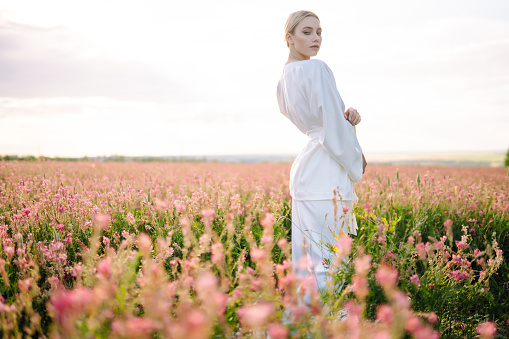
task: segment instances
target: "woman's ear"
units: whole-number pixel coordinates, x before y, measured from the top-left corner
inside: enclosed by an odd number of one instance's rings
[[[289,33],[287,33],[286,36],[286,41],[291,45],[295,44],[293,42],[293,38],[291,34]]]

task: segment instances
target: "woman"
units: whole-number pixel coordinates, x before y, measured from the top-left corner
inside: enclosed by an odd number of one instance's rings
[[[320,22],[318,17],[310,11],[298,11],[290,15],[285,26],[285,39],[289,48],[289,56],[278,85],[277,93],[280,110],[300,131],[309,137],[309,141],[293,163],[290,175],[290,191],[292,198],[292,258],[296,273],[305,279],[310,273],[315,279],[318,289],[322,290],[326,288],[327,271],[324,266],[324,261],[331,258],[330,252],[324,244],[335,244],[334,237],[343,231],[347,234],[356,234],[357,225],[352,210],[352,201],[358,199],[354,190],[353,184],[361,179],[367,165],[353,127],[360,122],[360,116],[355,109],[349,108],[345,113],[345,106],[336,88],[335,80],[332,72],[323,61],[309,58],[317,55],[322,41]],[[335,219],[333,198],[337,192],[338,212]]]

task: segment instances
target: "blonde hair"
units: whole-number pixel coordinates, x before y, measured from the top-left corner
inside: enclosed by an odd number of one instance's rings
[[[309,17],[315,17],[319,22],[319,19],[317,15],[310,11],[302,10],[301,11],[297,11],[290,14],[285,25],[285,41],[288,47],[290,45],[289,44],[287,40],[287,34],[289,33],[293,35],[296,27],[304,18]]]

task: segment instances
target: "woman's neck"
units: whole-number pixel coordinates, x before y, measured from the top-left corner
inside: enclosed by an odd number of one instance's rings
[[[291,48],[289,52],[288,61],[287,59],[287,64],[293,62],[298,61],[309,60],[310,58],[309,56],[302,54]]]

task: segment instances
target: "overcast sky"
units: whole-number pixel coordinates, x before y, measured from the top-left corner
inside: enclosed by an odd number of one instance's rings
[[[334,73],[339,91],[347,107],[357,108],[363,119],[357,131],[364,153],[506,150],[509,146],[509,0],[345,1],[218,1],[34,0],[3,0],[0,6],[0,154],[27,154],[53,156],[140,155],[285,154],[297,154],[307,140],[277,109],[276,87],[288,54],[283,29],[288,14],[299,9],[310,9],[320,17],[323,30],[322,48],[317,57],[327,63]]]

